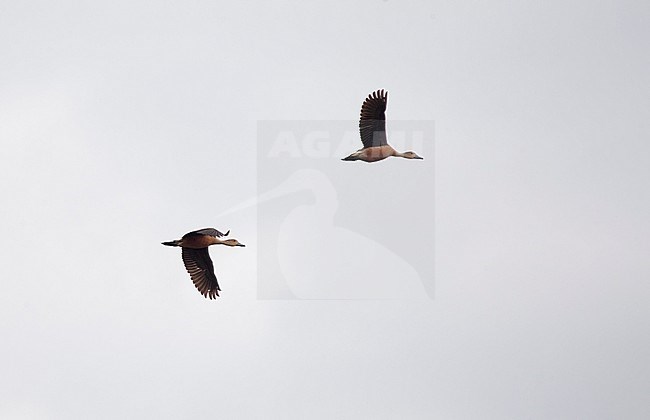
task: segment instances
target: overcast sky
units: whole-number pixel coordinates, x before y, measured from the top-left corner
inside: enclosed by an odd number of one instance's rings
[[[390,0],[350,2],[70,2],[6,2],[0,8],[0,234],[0,336],[0,419],[226,418],[315,418],[566,419],[650,418],[650,320],[650,3],[644,1],[452,2]],[[261,152],[280,130],[294,133],[301,148],[307,120],[339,146],[346,131],[355,129],[361,103],[368,92],[389,89],[388,127],[411,131],[398,121],[417,121],[435,129],[418,141],[404,143],[426,157],[422,162],[395,158],[374,164],[339,161],[362,144],[320,155],[274,161]],[[212,247],[211,253],[223,292],[217,302],[204,299],[191,284],[178,251],[159,244],[204,226],[231,231],[247,248]]]

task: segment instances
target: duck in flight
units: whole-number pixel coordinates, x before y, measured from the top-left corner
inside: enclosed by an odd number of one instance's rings
[[[350,161],[361,160],[367,162],[374,162],[379,161],[391,156],[400,157],[408,159],[424,159],[411,151],[400,153],[387,144],[385,115],[388,93],[382,89],[372,93],[367,97],[362,105],[359,126],[361,139],[364,147],[344,158],[341,160]]]
[[[212,228],[206,228],[185,234],[181,239],[161,243],[167,246],[182,247],[182,257],[185,267],[189,274],[195,286],[204,297],[211,299],[215,299],[219,294],[220,288],[214,270],[213,264],[208,251],[210,245],[220,244],[235,247],[235,246],[244,247],[245,245],[240,243],[235,239],[220,239],[229,235],[230,231],[224,234],[217,230]]]

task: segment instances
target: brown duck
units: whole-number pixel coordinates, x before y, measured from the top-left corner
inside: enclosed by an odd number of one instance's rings
[[[227,239],[223,240],[219,238],[227,237],[230,231],[224,234],[217,230],[212,228],[206,228],[185,234],[181,239],[168,242],[162,242],[163,245],[171,246],[182,247],[182,257],[185,267],[189,274],[195,286],[204,297],[211,299],[215,299],[219,294],[220,288],[214,270],[213,264],[208,251],[210,245],[220,244],[235,247],[235,246],[244,247],[245,245],[240,243],[235,239]]]
[[[361,160],[367,162],[376,162],[391,156],[400,157],[408,159],[424,159],[411,151],[403,152],[399,152],[394,149],[387,143],[385,114],[388,93],[383,90],[378,90],[368,96],[362,105],[360,116],[359,127],[361,139],[364,147],[344,158],[341,160],[350,161]]]

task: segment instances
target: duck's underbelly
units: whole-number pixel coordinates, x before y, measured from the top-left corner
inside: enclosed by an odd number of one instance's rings
[[[205,248],[215,243],[214,238],[208,235],[199,235],[195,236],[191,236],[183,239],[182,240],[181,246],[187,248],[198,249]]]
[[[395,151],[392,147],[388,145],[383,146],[364,148],[360,156],[361,160],[368,162],[374,162],[382,160],[388,157],[394,155]]]

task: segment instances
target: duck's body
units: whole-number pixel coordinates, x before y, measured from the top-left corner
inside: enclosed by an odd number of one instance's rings
[[[424,159],[411,151],[403,152],[399,152],[394,149],[387,143],[385,118],[385,112],[387,104],[387,93],[383,90],[379,90],[369,95],[362,105],[359,126],[361,139],[364,147],[342,159],[346,161],[354,161],[359,160],[370,163],[379,161],[391,156],[409,159]]]
[[[219,244],[223,244],[228,240],[222,240],[219,238],[227,236],[231,232],[229,231],[224,234],[215,229],[208,228],[191,232],[184,235],[181,239],[168,242],[161,243],[168,246],[175,246],[194,249],[206,248],[211,245]]]
[[[219,294],[220,288],[214,270],[213,264],[208,251],[208,246],[219,244],[230,246],[246,246],[233,239],[227,239],[225,240],[219,239],[228,235],[230,231],[224,234],[217,230],[212,228],[206,228],[185,234],[181,239],[167,242],[162,242],[163,245],[181,247],[182,249],[182,258],[185,266],[195,286],[203,296],[212,299],[216,298]]]
[[[401,156],[402,154],[394,149],[389,145],[384,145],[380,146],[363,148],[343,159],[347,161],[360,160],[370,163],[379,161],[392,156]]]

